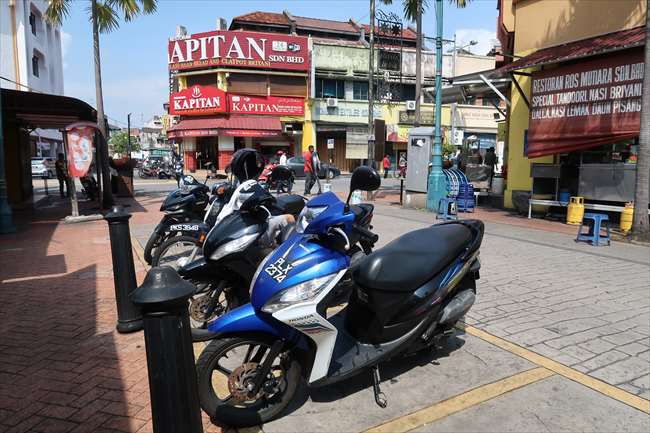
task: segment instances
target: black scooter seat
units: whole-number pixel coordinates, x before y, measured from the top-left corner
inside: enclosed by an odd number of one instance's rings
[[[286,194],[288,195],[282,195],[277,197],[275,203],[273,207],[272,213],[289,214],[296,216],[301,212],[305,205],[305,201],[302,196],[298,195]]]
[[[469,246],[472,239],[472,231],[463,224],[441,224],[410,232],[394,240],[385,246],[362,259],[353,276],[356,283],[365,288],[370,289],[398,292],[406,292],[413,291],[435,276],[455,259]]]

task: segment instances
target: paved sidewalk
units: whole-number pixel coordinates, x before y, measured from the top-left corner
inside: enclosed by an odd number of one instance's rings
[[[66,225],[59,222],[65,214],[64,209],[55,206],[35,212],[19,212],[15,218],[19,223],[19,233],[0,237],[0,432],[152,432],[149,392],[143,332],[125,335],[115,332],[116,317],[112,268],[107,226],[104,221]],[[204,417],[205,432],[221,431]],[[136,270],[140,279],[144,274],[144,269],[136,260]],[[130,209],[137,212],[145,210],[133,203]],[[133,220],[144,218],[141,212],[134,214]]]

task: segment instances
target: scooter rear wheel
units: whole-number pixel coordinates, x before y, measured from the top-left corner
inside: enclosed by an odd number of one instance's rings
[[[211,342],[203,351],[197,361],[197,371],[199,398],[202,409],[209,415],[212,421],[218,425],[236,427],[247,427],[263,424],[278,416],[292,400],[300,380],[301,366],[289,351],[281,353],[273,362],[270,374],[256,395],[252,395],[247,387],[255,376],[256,370],[263,362],[274,342],[274,337],[260,335],[255,336],[222,338]]]

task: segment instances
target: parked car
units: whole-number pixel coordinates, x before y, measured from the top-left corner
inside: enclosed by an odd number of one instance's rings
[[[287,159],[287,164],[293,172],[295,177],[305,177],[304,168],[304,159],[301,155]],[[321,161],[321,168],[318,174],[319,178],[327,178],[332,179],[340,175],[341,173],[339,169],[333,165]]]
[[[31,167],[32,177],[41,177],[54,178],[54,162],[49,158],[35,157],[31,159]]]

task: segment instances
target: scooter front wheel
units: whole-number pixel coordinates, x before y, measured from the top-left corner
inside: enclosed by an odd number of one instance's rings
[[[252,391],[254,378],[270,353],[275,339],[270,336],[255,336],[223,338],[212,341],[203,351],[197,361],[197,371],[199,398],[202,409],[209,415],[212,421],[218,425],[236,427],[248,427],[263,424],[277,417],[292,400],[301,377],[301,366],[290,351],[282,352],[271,361],[271,369],[257,392]]]

